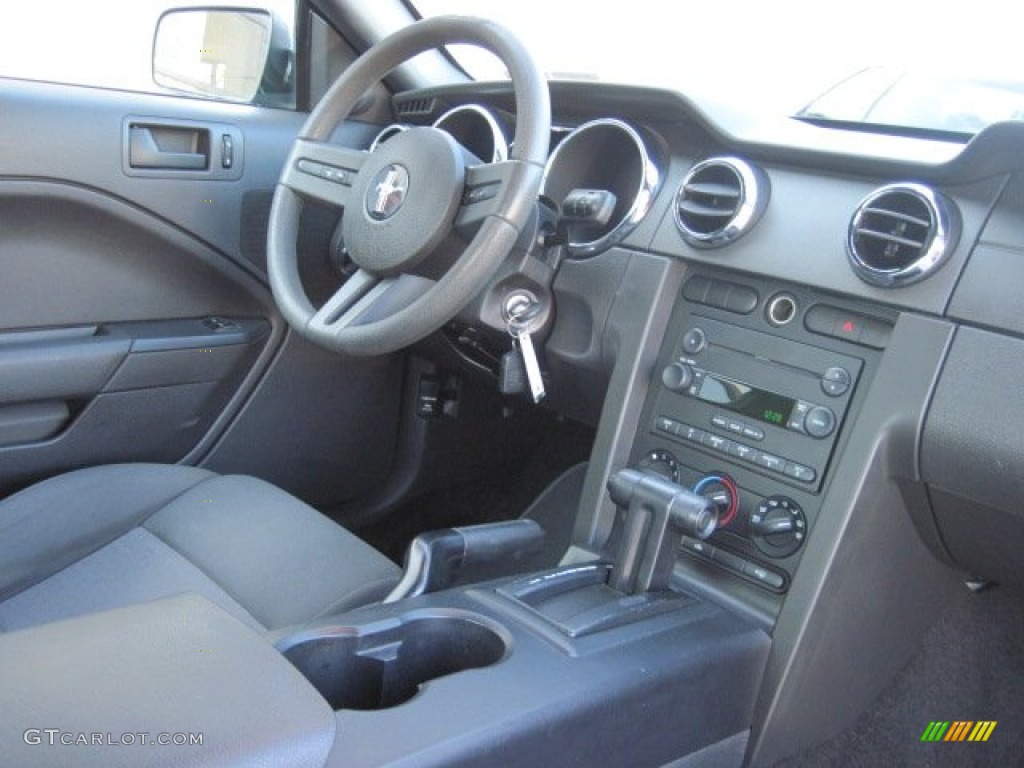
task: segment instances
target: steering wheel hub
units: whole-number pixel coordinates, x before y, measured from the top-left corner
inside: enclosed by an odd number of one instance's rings
[[[398,134],[369,155],[352,189],[354,200],[362,200],[364,204],[348,206],[343,221],[343,237],[352,259],[356,265],[374,274],[388,276],[410,270],[437,247],[450,231],[460,204],[465,180],[465,164],[462,150],[450,135],[436,128],[416,127]]]

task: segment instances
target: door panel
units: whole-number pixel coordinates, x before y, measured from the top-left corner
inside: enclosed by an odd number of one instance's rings
[[[390,466],[395,437],[401,365],[395,361],[352,361],[318,352],[288,334],[267,287],[260,248],[270,194],[304,116],[290,112],[190,99],[0,79],[0,494],[69,468],[113,461],[207,462],[218,469],[261,475],[321,504],[349,499],[383,479]],[[317,216],[322,235],[305,239],[313,261],[323,259],[337,216]],[[352,124],[341,129],[343,141],[369,143],[374,127]]]

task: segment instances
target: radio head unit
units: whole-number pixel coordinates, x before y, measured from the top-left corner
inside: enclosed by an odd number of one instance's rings
[[[818,491],[862,366],[861,360],[817,347],[693,314],[663,365],[660,385],[656,390],[649,428],[663,437],[715,454],[803,489]],[[700,338],[701,344],[692,344],[692,338]]]

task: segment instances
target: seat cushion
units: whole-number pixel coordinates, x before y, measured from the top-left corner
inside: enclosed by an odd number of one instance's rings
[[[0,629],[9,630],[180,593],[196,591],[256,628],[275,629],[381,600],[400,578],[400,569],[378,552],[301,501],[256,478],[220,475],[189,467],[135,464],[92,468],[69,473],[31,487],[0,503]]]

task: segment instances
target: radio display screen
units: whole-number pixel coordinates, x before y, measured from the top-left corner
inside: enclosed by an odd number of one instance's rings
[[[771,392],[754,388],[746,384],[705,374],[696,395],[699,399],[721,406],[726,409],[767,423],[785,428],[797,401],[793,399]]]

